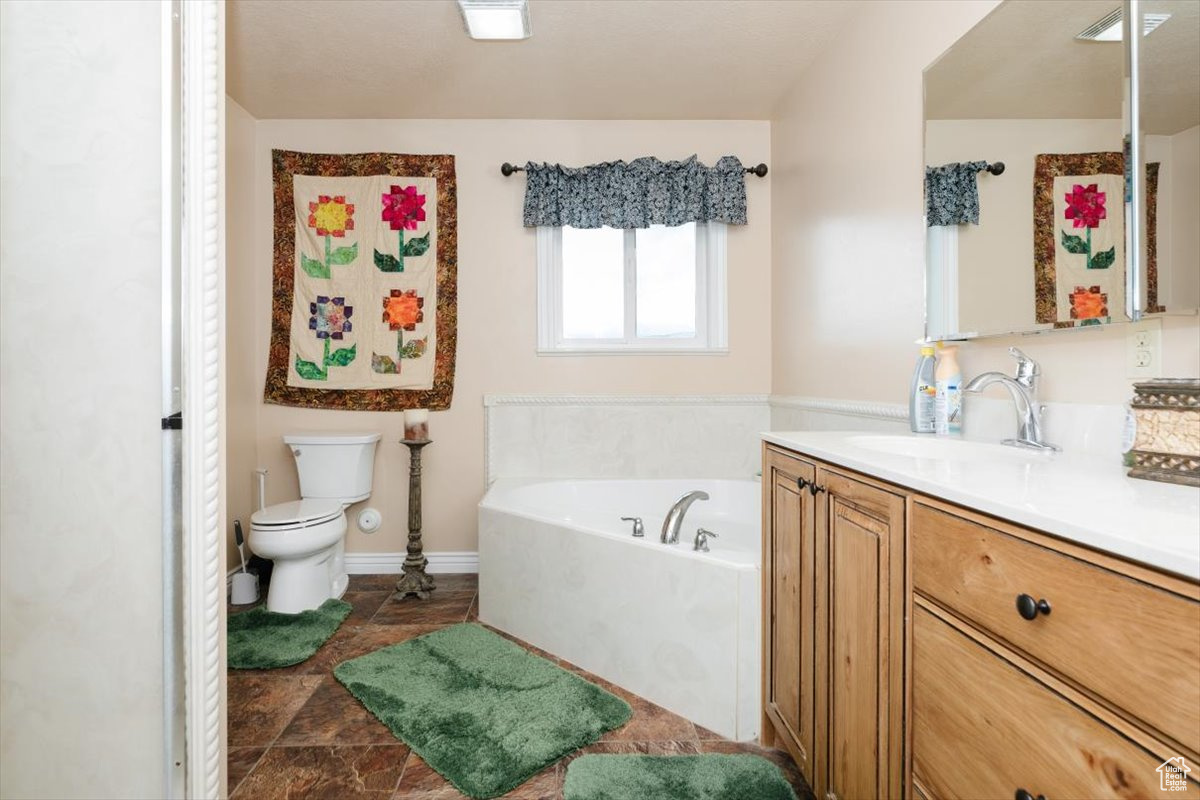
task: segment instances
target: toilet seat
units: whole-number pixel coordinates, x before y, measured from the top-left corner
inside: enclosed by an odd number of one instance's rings
[[[269,530],[310,528],[329,522],[343,514],[343,505],[339,500],[326,498],[318,499],[309,498],[269,506],[253,513],[251,520],[252,527]]]

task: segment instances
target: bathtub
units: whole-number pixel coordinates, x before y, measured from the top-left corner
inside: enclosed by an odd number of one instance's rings
[[[744,742],[758,737],[760,716],[760,485],[752,480],[500,480],[495,482],[479,505],[479,620],[560,657],[723,736]],[[677,546],[658,541],[663,520],[674,501],[695,488],[707,491],[711,500],[695,502],[686,515]],[[697,527],[716,532],[708,553],[692,551]],[[624,516],[643,517],[646,537],[634,538]]]

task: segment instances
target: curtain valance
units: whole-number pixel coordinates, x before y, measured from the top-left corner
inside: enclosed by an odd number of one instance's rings
[[[931,227],[962,224],[978,224],[980,214],[977,178],[979,171],[988,167],[986,160],[962,163],[953,163],[935,167],[926,167],[925,186],[927,225]]]
[[[629,162],[618,161],[573,168],[555,164],[526,164],[525,226],[567,226],[586,229],[607,226],[620,229],[646,228],[653,224],[676,226],[690,222],[718,222],[735,225],[747,224],[745,171],[739,159],[733,156],[722,157],[710,168],[693,156],[685,160],[665,162],[653,157],[642,157]]]

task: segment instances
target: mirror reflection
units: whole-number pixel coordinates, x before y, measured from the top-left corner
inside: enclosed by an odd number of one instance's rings
[[[1154,81],[1162,105],[1177,110],[1156,112],[1169,119],[1143,140],[1148,158],[1146,208],[1135,214],[1125,198],[1124,48],[1121,39],[1121,7],[1115,0],[1052,0],[1046,3],[1008,0],[962,38],[925,72],[925,140],[927,221],[927,335],[931,338],[959,338],[1088,326],[1126,320],[1127,218],[1147,226],[1141,258],[1155,263],[1142,273],[1139,308],[1154,300],[1157,311],[1195,309],[1200,267],[1195,261],[1197,225],[1178,224],[1189,212],[1196,220],[1196,102],[1180,103],[1188,74],[1179,60],[1197,54],[1196,12],[1200,5],[1190,0],[1158,0],[1155,7],[1184,6],[1143,39],[1147,59],[1159,59],[1159,67],[1147,70],[1145,82]],[[1147,119],[1159,100],[1146,94]]]

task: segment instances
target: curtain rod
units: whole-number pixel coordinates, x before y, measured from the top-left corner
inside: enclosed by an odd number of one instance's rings
[[[761,163],[754,167],[745,168],[744,171],[761,178],[766,176],[768,172],[768,168],[765,163]],[[501,164],[500,171],[506,177],[518,172],[525,172],[523,168],[515,166],[508,162]],[[999,172],[1003,172],[1003,164],[998,164]],[[999,174],[998,171],[993,174]]]
[[[998,176],[1002,174],[1005,170],[1005,164],[1002,162],[996,162],[991,164],[987,164],[984,169],[991,174]]]

